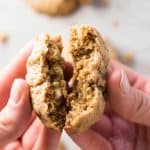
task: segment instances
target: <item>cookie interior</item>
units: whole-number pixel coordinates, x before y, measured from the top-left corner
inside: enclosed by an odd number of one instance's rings
[[[56,123],[56,127],[57,125],[61,130],[63,127],[65,122],[65,118],[67,111],[67,109],[65,101],[67,94],[66,87],[66,83],[64,80],[63,70],[64,66],[64,61],[62,57],[61,59],[61,53],[62,47],[59,47],[58,42],[55,38],[55,41],[49,41],[48,46],[49,52],[47,56],[46,60],[48,67],[49,70],[48,73],[50,75],[46,76],[50,78],[48,79],[51,84],[50,86],[49,93],[50,94],[47,100],[50,104],[49,110],[48,110],[50,118]]]
[[[106,88],[106,77],[108,62],[108,56],[107,51],[103,42],[98,32],[93,28],[89,26],[84,25],[79,27],[76,26],[71,29],[70,43],[72,58],[73,56],[74,66],[74,71],[72,81],[72,90],[68,97],[67,101],[69,106],[69,113],[67,114],[65,127],[67,130],[71,130],[71,132],[80,132],[87,129],[88,128],[96,121],[97,121],[104,109],[104,104],[105,104],[103,95],[104,95]]]
[[[64,65],[64,61],[62,57],[61,56],[62,46],[61,39],[59,36],[52,38],[47,34],[43,35],[37,39],[36,44],[32,53],[28,61],[27,66],[28,72],[27,76],[27,80],[30,86],[31,94],[32,101],[34,109],[39,117],[48,128],[52,128],[56,130],[61,131],[65,123],[65,118],[67,111],[66,103],[65,100],[67,95],[66,86],[66,82],[64,79],[63,71]]]

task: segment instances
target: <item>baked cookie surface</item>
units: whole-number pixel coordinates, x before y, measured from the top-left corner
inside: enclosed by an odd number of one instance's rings
[[[72,12],[77,8],[78,4],[77,0],[27,0],[27,1],[31,6],[34,9],[39,12],[44,13],[51,16],[58,16],[70,14]]]
[[[102,39],[100,35],[95,28],[91,27],[87,25],[85,25],[78,27],[76,26],[71,29],[70,41],[71,53],[73,58],[74,66],[73,64],[74,69],[72,81],[72,90],[67,99],[67,103],[69,104],[69,111],[66,117],[65,130],[70,133],[79,133],[85,130],[86,130],[98,120],[103,112],[105,107],[104,94],[106,90],[106,81],[108,69],[109,59],[109,54]]]
[[[64,126],[67,109],[65,101],[67,95],[66,86],[66,82],[64,79],[63,71],[64,65],[64,61],[62,57],[61,58],[62,45],[60,36],[55,37],[53,38],[51,37],[47,34],[43,34],[36,39],[35,42],[33,50],[27,62],[27,72],[26,79],[28,84],[29,84],[33,108],[39,117],[46,126],[46,127],[51,128],[58,131],[61,131]]]

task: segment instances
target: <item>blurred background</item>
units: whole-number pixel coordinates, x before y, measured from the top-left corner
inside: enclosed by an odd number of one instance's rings
[[[62,35],[64,43],[68,43],[69,30],[72,25],[79,24],[89,24],[97,28],[101,33],[105,40],[106,38],[109,46],[117,51],[123,60],[123,62],[129,65],[139,72],[143,74],[148,76],[150,73],[150,0],[107,0],[107,5],[87,5],[79,7],[76,11],[68,16],[58,17],[52,17],[40,14],[32,10],[25,0],[0,0],[0,65],[0,70],[8,64],[13,57],[27,42],[31,40],[37,35],[43,32],[47,32],[51,34],[51,35],[60,34]],[[79,148],[75,146],[67,136],[64,133],[62,139],[66,146],[70,150],[78,150]]]

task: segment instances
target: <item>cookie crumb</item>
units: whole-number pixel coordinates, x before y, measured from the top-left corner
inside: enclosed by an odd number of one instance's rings
[[[5,33],[0,33],[0,43],[3,43],[7,42],[8,38],[8,35]]]
[[[57,150],[66,150],[66,148],[65,144],[61,142],[62,143],[59,143]]]
[[[111,26],[114,28],[117,28],[119,25],[119,21],[117,19],[113,19],[111,22]]]
[[[92,2],[92,0],[79,0],[79,3],[82,5],[90,5]]]
[[[117,60],[122,63],[126,65],[127,65],[131,66],[134,62],[134,58],[133,54],[129,51],[125,51],[124,53],[121,53],[121,51],[118,47],[114,45],[110,39],[105,37],[104,39],[106,46],[109,51],[110,58],[113,59]]]
[[[105,8],[109,6],[110,2],[109,0],[100,0],[100,6]]]
[[[125,64],[130,65],[132,65],[134,61],[134,57],[132,53],[130,51],[126,51],[122,56],[122,60]]]
[[[104,40],[105,43],[107,48],[109,51],[110,58],[113,59],[119,60],[120,58],[119,50],[110,40],[110,39],[105,37]]]

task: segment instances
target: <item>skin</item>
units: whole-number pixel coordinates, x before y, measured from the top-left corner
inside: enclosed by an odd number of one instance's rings
[[[41,150],[41,149],[48,150],[55,150],[59,142],[60,138],[60,133],[56,133],[56,132],[46,128],[36,116],[33,112],[31,106],[29,92],[29,88],[27,84],[24,79],[25,79],[26,69],[26,62],[28,57],[31,52],[33,47],[33,43],[29,43],[23,48],[6,68],[1,72],[0,77],[1,75],[0,82],[0,150],[22,150],[26,149]],[[67,62],[66,64],[65,71],[67,73],[66,77],[66,81],[69,77],[70,78],[68,74],[70,74],[69,71],[71,71],[70,66]]]
[[[150,83],[149,79],[139,74],[115,61],[111,61],[111,71],[108,76],[108,89],[107,106],[104,114],[97,123],[93,126],[87,131],[81,134],[75,135],[70,135],[75,142],[84,150],[98,150],[141,150],[150,150],[150,128],[149,130],[150,122],[149,120],[150,116],[150,95],[149,97],[150,89]],[[29,88],[27,84],[24,79],[26,72],[26,61],[33,47],[31,43],[24,47],[9,65],[1,72],[0,85],[0,150],[8,150],[12,149],[19,150],[28,149],[39,150],[43,149],[45,150],[49,149],[51,150],[55,150],[59,142],[60,134],[53,131],[49,129],[45,128],[33,112],[29,98]],[[69,79],[72,73],[72,69],[70,65],[66,62],[65,74],[67,79]]]
[[[149,119],[150,117],[150,79],[140,75],[139,74],[115,61],[111,61],[111,71],[108,78],[108,92],[109,94],[107,98],[107,106],[104,114],[100,120],[93,126],[87,131],[81,134],[75,135],[70,135],[75,142],[84,150],[150,150],[150,127],[149,129],[150,123]]]

